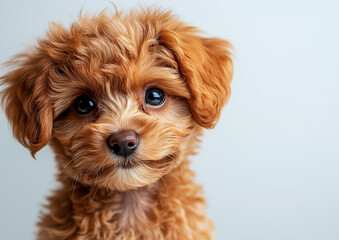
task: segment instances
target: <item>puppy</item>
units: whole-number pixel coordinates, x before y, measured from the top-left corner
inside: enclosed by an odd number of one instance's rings
[[[67,29],[57,24],[52,24],[45,39],[39,40],[37,46],[29,52],[18,55],[7,64],[14,68],[0,79],[5,86],[2,95],[2,101],[7,117],[13,128],[13,136],[30,151],[33,156],[48,143],[55,153],[58,169],[57,178],[61,185],[48,200],[48,204],[39,221],[38,240],[97,240],[102,239],[137,240],[213,239],[213,224],[206,216],[204,196],[201,187],[194,182],[194,174],[190,169],[188,157],[194,155],[204,128],[214,127],[220,115],[221,110],[229,96],[233,68],[229,50],[230,44],[222,39],[200,37],[196,28],[186,25],[169,12],[153,8],[111,13],[104,12],[91,16],[80,14],[78,20]]]

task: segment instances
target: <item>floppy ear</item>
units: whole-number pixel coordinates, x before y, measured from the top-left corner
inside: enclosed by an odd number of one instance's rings
[[[232,46],[225,40],[214,38],[205,38],[198,35],[195,28],[187,26],[183,26],[179,24],[174,27],[170,25],[166,28],[160,31],[159,41],[172,51],[179,66],[179,70],[186,83],[191,94],[191,98],[188,100],[194,120],[200,125],[206,128],[213,128],[220,117],[221,110],[230,95],[230,84],[233,73],[233,66],[230,53],[228,49]]]
[[[12,126],[14,137],[24,146],[30,150],[33,157],[37,151],[38,151],[47,144],[51,136],[53,116],[48,90],[47,81],[47,73],[43,73],[43,67],[47,64],[39,54],[32,55],[26,54],[22,54],[17,56],[6,64],[15,68],[13,70],[0,78],[0,84],[6,86],[2,93],[2,105],[5,111],[7,117]]]

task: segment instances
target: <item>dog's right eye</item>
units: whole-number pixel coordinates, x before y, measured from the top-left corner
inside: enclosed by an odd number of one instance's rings
[[[94,110],[96,106],[94,100],[90,97],[87,95],[82,95],[78,97],[77,97],[74,102],[74,107],[77,113],[82,114],[87,114]]]

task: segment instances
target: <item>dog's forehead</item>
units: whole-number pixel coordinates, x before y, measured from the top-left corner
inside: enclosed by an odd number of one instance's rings
[[[114,81],[122,83],[137,82],[132,80],[138,79],[138,74],[146,72],[152,67],[150,63],[154,60],[148,52],[151,46],[156,43],[157,34],[151,30],[152,26],[148,24],[148,29],[147,34],[144,24],[134,19],[127,20],[117,16],[110,18],[105,15],[89,19],[83,19],[78,23],[71,24],[70,30],[55,27],[50,29],[47,40],[42,42],[42,46],[48,53],[54,62],[56,62],[63,67],[69,69],[71,73],[78,76],[83,80],[89,79],[92,83],[94,78],[100,78],[101,80],[96,82]]]
[[[154,84],[167,82],[167,84],[173,84],[172,83],[177,85],[184,82],[182,80],[178,83],[179,74],[177,70],[172,68],[159,65],[158,61],[159,59],[156,55],[148,54],[144,54],[143,56],[139,55],[131,59],[126,58],[122,61],[116,61],[112,58],[111,61],[102,61],[103,59],[92,58],[89,60],[83,61],[79,59],[75,59],[64,67],[71,69],[67,72],[71,75],[69,77],[60,81],[56,82],[56,84],[60,84],[64,86],[68,84],[82,88],[87,88],[101,90],[107,90],[107,85],[110,85],[111,89],[130,92],[136,89],[142,88]]]
[[[165,54],[162,50],[158,54],[154,49],[157,42],[158,34],[155,26],[148,24],[147,27],[140,21],[117,18],[108,18],[106,15],[104,19],[94,17],[93,21],[80,24],[73,24],[69,31],[63,29],[51,30],[47,41],[43,44],[54,61],[65,68],[69,69],[74,77],[72,81],[77,81],[92,87],[93,84],[102,85],[108,82],[114,86],[118,86],[123,90],[133,90],[141,84],[146,84],[150,81],[156,81],[170,76],[173,70],[168,68],[169,65],[175,65],[173,58],[169,52]],[[158,61],[163,57],[162,64],[166,61],[167,68],[162,68]],[[99,89],[103,86],[96,86]]]

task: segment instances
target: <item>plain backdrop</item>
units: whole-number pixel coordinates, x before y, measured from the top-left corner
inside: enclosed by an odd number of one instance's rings
[[[208,213],[215,223],[217,237],[221,240],[339,240],[339,60],[339,1],[288,0],[280,1],[222,0],[196,1],[171,0],[167,1],[125,1],[113,1],[121,9],[127,9],[133,6],[154,4],[173,10],[183,20],[204,30],[207,35],[228,39],[234,46],[234,74],[231,99],[224,109],[219,124],[215,129],[206,131],[199,155],[192,158],[194,169],[197,173],[197,181],[204,186],[208,201]],[[0,120],[0,240],[32,240],[36,231],[35,222],[45,198],[56,185],[54,178],[55,173],[53,155],[48,146],[39,152],[36,160],[32,159],[29,152],[13,139],[5,116],[1,110]],[[60,22],[67,25],[75,19],[81,8],[93,14],[107,7],[112,8],[110,2],[105,0],[60,0],[56,1],[38,0],[0,0],[0,63],[5,62],[11,56],[34,44],[37,37],[43,37],[50,21]],[[1,68],[0,76],[6,71]]]

